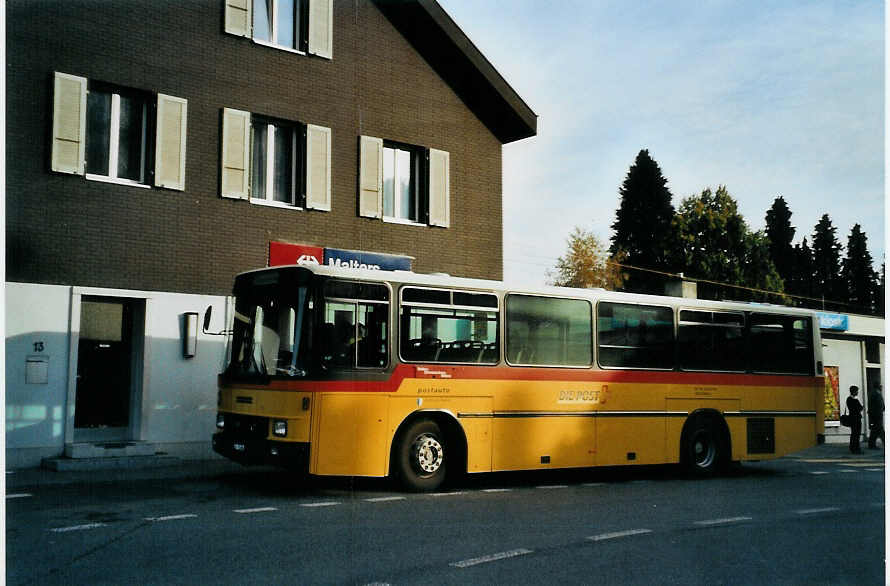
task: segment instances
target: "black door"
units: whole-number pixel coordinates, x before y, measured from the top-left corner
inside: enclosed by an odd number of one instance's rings
[[[78,369],[75,408],[75,428],[87,429],[128,428],[130,415],[130,403],[133,386],[133,301],[124,299],[91,297],[84,296],[81,302],[81,324],[78,351]]]

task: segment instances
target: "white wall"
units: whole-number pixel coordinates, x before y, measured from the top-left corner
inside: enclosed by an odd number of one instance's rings
[[[228,300],[224,297],[12,283],[6,283],[6,449],[7,468],[38,466],[42,458],[62,455],[66,443],[72,443],[74,408],[73,402],[79,316],[71,317],[72,307],[78,312],[81,295],[123,297],[145,300],[146,311],[144,359],[141,408],[138,421],[132,423],[135,440],[154,443],[159,451],[189,457],[214,457],[209,442],[214,431],[217,396],[217,375],[224,365],[225,337],[198,333],[197,354],[192,358],[183,358],[182,351],[183,313],[199,312],[199,329],[205,309],[212,304],[214,313],[211,331],[223,330],[227,323]],[[46,384],[25,384],[26,359],[38,356],[49,359]]]
[[[859,401],[864,403],[863,396],[865,387],[863,377],[863,363],[864,359],[861,342],[855,340],[823,339],[823,361],[825,366],[837,366],[839,377],[839,401],[840,413],[843,413],[850,386],[855,385],[860,388]],[[826,421],[825,430],[827,441],[848,441],[850,428],[840,426],[836,423]]]
[[[7,467],[17,467],[21,465],[20,459],[39,462],[42,457],[60,454],[64,447],[65,421],[65,407],[68,384],[70,287],[8,283],[5,288],[6,312],[6,361],[5,384]],[[26,384],[26,359],[38,356],[48,359],[47,384]]]

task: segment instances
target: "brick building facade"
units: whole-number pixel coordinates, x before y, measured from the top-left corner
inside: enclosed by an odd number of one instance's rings
[[[218,304],[223,314],[234,274],[268,264],[270,242],[284,242],[409,256],[415,271],[498,279],[502,276],[502,144],[535,135],[536,116],[434,1],[297,0],[289,14],[285,2],[274,2],[275,14],[262,14],[267,3],[250,0],[203,0],[186,3],[128,2],[37,2],[13,0],[7,3],[7,356],[7,454],[12,464],[29,465],[43,457],[75,452],[72,446],[105,438],[140,443],[205,446],[212,430],[213,381],[223,351],[208,340],[199,361],[176,354],[185,313]],[[85,341],[111,299],[121,307],[111,311],[129,342],[129,418],[121,430],[85,430],[74,421]]]

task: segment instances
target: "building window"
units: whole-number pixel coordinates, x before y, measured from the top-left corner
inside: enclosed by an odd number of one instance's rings
[[[444,227],[450,227],[450,154],[446,151],[398,143],[371,136],[360,136],[359,198],[359,216],[387,220],[385,221]]]
[[[262,204],[287,207],[301,207],[322,211],[331,211],[331,128],[261,116],[244,111],[224,108],[222,113],[221,196]]]
[[[51,159],[51,171],[84,176],[89,179],[138,186],[150,185],[177,190],[185,190],[187,102],[184,98],[115,86],[60,72],[54,72]]]
[[[384,218],[418,223],[421,218],[420,191],[420,163],[423,159],[422,154],[417,148],[385,143],[383,149],[383,214]]]
[[[306,52],[308,37],[308,0],[253,0],[253,36],[254,40],[293,50]]]
[[[269,120],[254,116],[251,121],[251,135],[250,198],[262,202],[272,202],[292,206],[301,204],[302,189],[299,179],[305,148],[304,134],[301,125]]]
[[[86,168],[87,177],[126,181],[144,184],[148,183],[149,153],[149,95],[137,92],[91,84],[87,97]]]

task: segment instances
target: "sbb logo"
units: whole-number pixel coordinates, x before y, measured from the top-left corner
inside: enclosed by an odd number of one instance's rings
[[[297,264],[302,265],[320,265],[320,263],[316,257],[312,255],[307,254],[303,254],[297,259]]]

